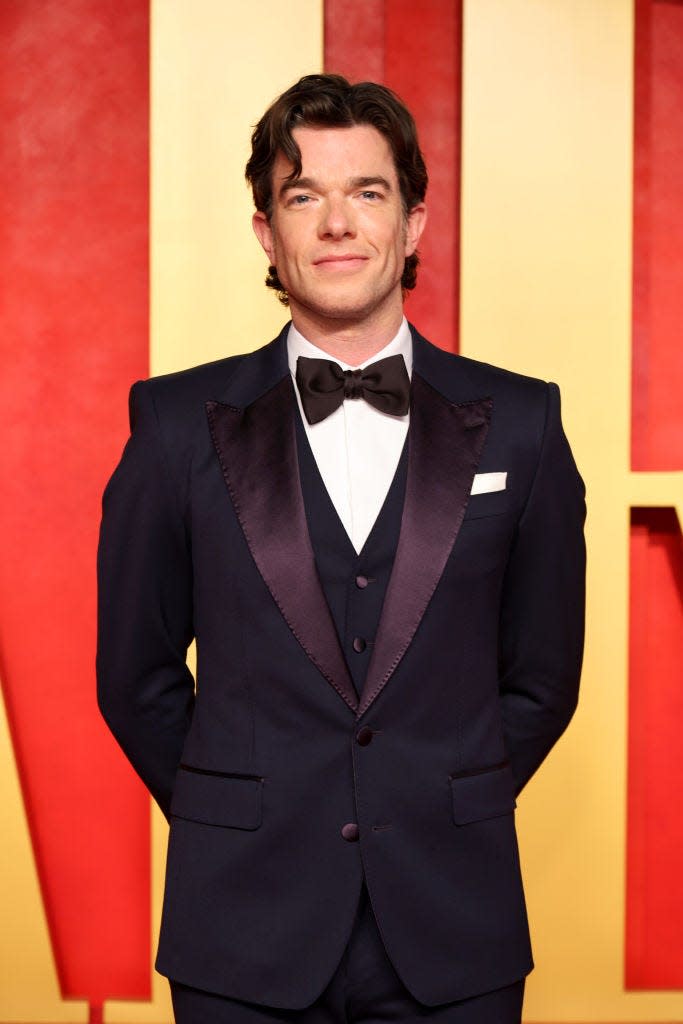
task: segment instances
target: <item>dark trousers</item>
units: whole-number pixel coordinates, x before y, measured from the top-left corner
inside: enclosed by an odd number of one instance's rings
[[[502,989],[462,1001],[431,1007],[418,1003],[405,988],[391,965],[382,944],[365,886],[363,886],[357,915],[349,942],[331,980],[319,998],[306,1009],[284,1010],[231,999],[197,990],[170,980],[176,1024],[265,1024],[270,1021],[297,1024],[377,1024],[381,1022],[414,1022],[428,1020],[437,1024],[520,1024],[524,989],[524,979]]]

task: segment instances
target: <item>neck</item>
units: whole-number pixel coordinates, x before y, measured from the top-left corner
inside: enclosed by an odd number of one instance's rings
[[[382,318],[379,322],[374,319],[365,318],[357,322],[316,317],[307,312],[292,308],[292,321],[299,332],[312,344],[321,349],[322,352],[353,367],[359,365],[369,359],[381,350],[397,335],[402,319],[403,313],[402,306],[390,317]]]

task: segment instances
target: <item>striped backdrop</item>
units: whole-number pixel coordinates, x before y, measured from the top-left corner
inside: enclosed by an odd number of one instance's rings
[[[262,284],[266,263],[250,229],[250,198],[242,177],[251,127],[272,98],[301,74],[322,69],[383,81],[402,95],[416,115],[430,172],[429,215],[418,288],[407,304],[408,316],[439,345],[560,383],[565,424],[589,491],[589,607],[583,699],[572,728],[519,802],[518,821],[537,968],[528,981],[525,1020],[537,1024],[683,1021],[683,758],[683,677],[679,653],[683,622],[683,345],[683,3],[660,0],[293,0],[243,4],[229,0],[1,0],[0,411],[0,797],[3,811],[0,874],[0,1024],[100,1021],[160,1024],[172,1020],[165,982],[152,973],[166,827],[98,716],[94,693],[95,554],[101,492],[127,437],[127,392],[133,380],[259,346],[279,330],[283,311]]]

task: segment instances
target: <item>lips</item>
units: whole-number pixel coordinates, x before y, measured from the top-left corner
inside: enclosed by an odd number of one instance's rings
[[[327,255],[318,259],[313,261],[313,266],[329,266],[333,267],[337,266],[341,269],[358,265],[366,261],[368,258],[360,254],[348,253],[350,254],[343,254]]]

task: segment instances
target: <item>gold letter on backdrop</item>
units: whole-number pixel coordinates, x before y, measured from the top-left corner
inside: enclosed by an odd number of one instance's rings
[[[675,504],[681,517],[683,474],[631,474],[630,451],[633,4],[628,0],[465,0],[464,35],[462,247],[462,347],[465,354],[561,384],[564,423],[587,487],[589,566],[586,652],[580,706],[568,732],[520,800],[518,822],[536,965],[527,985],[526,1022],[683,1022],[683,993],[625,991],[624,970],[629,506]]]

